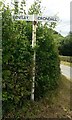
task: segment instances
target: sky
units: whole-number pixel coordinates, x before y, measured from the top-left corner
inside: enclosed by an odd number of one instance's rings
[[[59,23],[58,21],[56,28],[54,29],[60,33],[60,34],[64,36],[68,35],[68,34],[70,31],[70,3],[72,0],[42,0],[42,5],[41,3],[42,9],[45,8],[45,10],[43,10],[43,14],[46,16],[50,16],[57,15],[59,18]],[[34,1],[35,0],[27,0],[26,4],[27,2],[27,7],[26,8],[28,9]],[[4,0],[7,2],[5,3],[10,3],[11,0]],[[20,1],[22,0],[18,0]]]

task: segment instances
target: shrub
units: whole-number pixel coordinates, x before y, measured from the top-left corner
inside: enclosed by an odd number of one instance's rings
[[[39,26],[37,30],[37,45],[38,47],[36,53],[37,53],[36,56],[36,83],[35,94],[36,98],[38,98],[44,96],[44,94],[48,91],[55,89],[57,87],[60,73],[59,62],[58,51],[54,43],[53,37],[52,36],[48,28],[49,27],[43,26]]]
[[[9,9],[8,9],[4,11],[2,17],[3,15],[3,19],[2,24],[3,25],[2,32],[3,32],[2,39],[3,52],[2,53],[2,68],[3,72],[2,76],[3,80],[3,108],[4,112],[9,111],[10,108],[14,106],[15,106],[15,109],[23,104],[26,99],[30,99],[31,89],[31,69],[32,53],[32,49],[30,45],[30,43],[25,34],[26,33],[25,31],[26,27],[26,22],[17,21],[15,22],[12,21],[11,16]]]

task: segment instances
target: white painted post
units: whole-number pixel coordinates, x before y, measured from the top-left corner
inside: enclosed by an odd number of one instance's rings
[[[31,96],[31,100],[34,101],[34,96],[35,84],[35,67],[36,55],[36,50],[34,49],[33,59],[33,63],[32,74],[32,85]],[[36,44],[36,32],[37,22],[35,21],[33,21],[33,25],[32,38],[32,48],[35,48]]]

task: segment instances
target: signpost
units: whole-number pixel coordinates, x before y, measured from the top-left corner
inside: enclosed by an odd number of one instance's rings
[[[30,15],[15,15],[12,17],[16,20],[20,20],[29,21],[33,21],[33,25],[32,36],[32,47],[33,49],[36,45],[36,31],[37,23],[38,21],[49,22],[57,22],[58,20],[58,18],[57,17],[49,16],[44,16]],[[35,64],[36,56],[36,52],[34,48],[33,60],[33,64],[32,73],[32,83],[31,96],[31,100],[34,101],[34,92],[35,88],[34,90],[35,86]]]

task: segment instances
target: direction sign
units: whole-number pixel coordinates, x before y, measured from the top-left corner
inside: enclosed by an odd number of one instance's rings
[[[57,18],[58,17],[54,17],[50,16],[49,17],[45,16],[38,16],[37,19],[37,21],[45,21],[43,22],[47,21],[45,22],[50,21],[48,22],[52,21],[56,21],[54,22],[58,21]]]
[[[33,15],[15,15],[12,17],[16,20],[20,20],[29,21],[33,21]]]
[[[46,21],[51,22],[53,21],[54,22],[58,21],[58,17],[52,16],[43,16],[31,15],[15,15],[12,17],[16,20],[20,20],[29,21],[39,21],[48,22]]]

